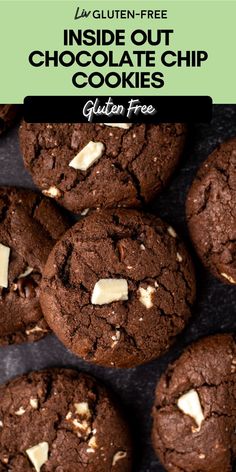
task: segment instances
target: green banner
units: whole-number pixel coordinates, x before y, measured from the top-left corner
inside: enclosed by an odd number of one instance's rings
[[[89,96],[104,95],[210,95],[215,103],[236,103],[235,31],[236,1],[195,0],[135,1],[66,1],[62,0],[36,1],[7,0],[0,2],[1,85],[0,103],[22,103],[26,95],[85,95]]]

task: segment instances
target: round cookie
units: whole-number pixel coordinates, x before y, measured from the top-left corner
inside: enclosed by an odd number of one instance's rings
[[[199,256],[206,267],[218,278],[227,283],[236,284],[236,137],[220,145],[201,166],[189,192],[186,205],[187,218],[190,235]]]
[[[107,366],[130,367],[147,362],[157,357],[167,350],[177,334],[184,328],[190,316],[190,308],[195,298],[195,282],[193,268],[189,255],[173,229],[156,217],[133,210],[104,210],[95,212],[83,218],[70,229],[52,250],[44,270],[40,300],[43,311],[48,323],[63,343],[76,354],[89,361]]]
[[[12,126],[19,112],[20,107],[16,105],[6,105],[0,104],[0,135],[4,133],[8,128]]]
[[[0,470],[11,470],[15,472],[32,472],[36,470],[42,472],[81,472],[85,470],[89,472],[131,472],[131,444],[129,432],[119,408],[105,388],[100,385],[92,378],[72,370],[62,370],[56,369],[31,373],[18,378],[0,387]]]
[[[7,344],[38,340],[48,332],[49,328],[43,317],[39,302],[39,285],[44,265],[55,242],[69,227],[68,222],[54,203],[49,199],[34,192],[10,188],[0,188],[0,344]]]
[[[154,198],[165,185],[173,172],[178,162],[184,146],[186,130],[184,124],[135,125],[119,124],[125,128],[96,124],[28,124],[23,121],[20,131],[20,143],[26,167],[32,175],[37,186],[42,189],[43,193],[54,198],[71,211],[80,212],[88,208],[109,207],[134,207],[147,202]]]
[[[236,446],[235,436],[236,414],[236,342],[234,336],[221,334],[206,338],[188,347],[176,362],[169,366],[157,385],[155,402],[153,410],[153,446],[166,470],[170,472],[230,472],[235,470]]]

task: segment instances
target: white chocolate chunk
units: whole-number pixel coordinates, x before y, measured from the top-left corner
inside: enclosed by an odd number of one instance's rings
[[[14,413],[18,416],[22,416],[25,412],[26,411],[22,406]]]
[[[112,466],[115,466],[118,461],[125,458],[127,456],[127,452],[122,451],[118,451],[113,457]]]
[[[37,472],[40,472],[41,467],[47,462],[48,458],[49,446],[47,442],[42,442],[26,450],[26,454],[27,454],[34,467]]]
[[[113,341],[112,345],[111,346],[112,348],[119,342],[121,335],[119,328],[117,329],[116,329],[115,333],[116,334],[111,337]]]
[[[95,436],[92,436],[88,442],[89,447],[95,449],[98,447]]]
[[[235,373],[236,371],[236,366],[235,365],[231,365],[231,373]]]
[[[72,167],[77,170],[85,171],[99,159],[102,155],[104,151],[105,147],[103,143],[90,141],[71,161],[69,164],[70,167]]]
[[[185,414],[191,416],[195,421],[198,427],[198,429],[200,429],[202,421],[204,420],[204,417],[200,401],[198,394],[196,390],[193,389],[188,392],[180,397],[177,402],[177,405],[180,410]]]
[[[33,328],[28,330],[26,330],[26,334],[29,335],[32,333],[37,332],[47,332],[48,330],[41,328],[37,325]]]
[[[153,305],[152,298],[152,294],[155,292],[155,288],[150,286],[148,286],[147,289],[145,289],[141,287],[139,288],[140,296],[139,301],[148,309],[149,309],[154,306]]]
[[[26,277],[32,273],[34,269],[30,267],[27,267],[25,271],[18,276],[18,279],[25,277]]]
[[[66,416],[66,420],[68,420],[72,418],[72,412],[69,411]]]
[[[115,127],[124,129],[128,129],[132,127],[132,124],[130,123],[104,123],[105,126]]]
[[[91,299],[91,303],[94,304],[101,305],[111,303],[115,301],[128,300],[128,284],[126,279],[100,279],[95,285],[93,291]]]
[[[0,427],[3,427],[3,423],[0,419]]]
[[[235,280],[229,275],[225,273],[221,273],[221,275],[231,283],[234,284],[236,284],[236,280]]]
[[[80,422],[79,420],[75,419],[73,420],[72,421],[72,422],[76,429],[77,428],[83,430],[81,431],[86,431],[88,427],[88,425],[87,421],[84,421]]]
[[[82,216],[86,216],[89,212],[89,208],[85,208],[87,209],[84,209],[81,213]]]
[[[179,252],[177,252],[176,257],[176,258],[178,262],[182,262],[183,260],[183,259]]]
[[[47,196],[51,198],[56,198],[61,196],[61,193],[59,189],[54,186],[52,186],[47,189],[42,190],[42,193],[46,196]]]
[[[169,226],[167,229],[167,230],[171,237],[172,236],[174,238],[178,237],[177,236],[177,233],[175,231],[173,227]]]
[[[30,404],[32,408],[37,409],[38,407],[38,399],[36,398],[30,398]]]
[[[86,420],[79,421],[77,419],[71,420],[74,427],[77,432],[78,436],[81,437],[81,435],[86,436],[88,436],[91,432],[91,428],[89,424]]]
[[[0,287],[7,288],[8,286],[8,272],[9,262],[10,252],[10,248],[0,243]]]
[[[82,416],[87,416],[85,417],[89,418],[91,417],[91,413],[89,409],[89,406],[87,402],[79,402],[81,403],[76,403],[74,404],[76,411],[76,413]]]

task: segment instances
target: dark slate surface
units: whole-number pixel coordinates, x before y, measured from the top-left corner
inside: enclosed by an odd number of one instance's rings
[[[155,385],[168,363],[177,357],[186,345],[204,335],[227,331],[235,330],[236,326],[236,287],[224,285],[207,274],[195,257],[198,287],[197,300],[192,319],[184,333],[180,335],[178,340],[168,354],[150,364],[133,369],[123,370],[106,369],[90,365],[77,358],[65,349],[59,341],[52,335],[41,341],[32,345],[13,346],[0,349],[0,382],[4,382],[20,374],[33,370],[56,366],[62,366],[73,367],[93,374],[113,389],[123,403],[133,429],[136,447],[136,464],[134,468],[134,472],[164,472],[153,452],[150,442],[151,420],[150,416],[153,399]],[[212,123],[208,125],[195,125],[190,131],[189,140],[182,163],[171,182],[170,186],[158,199],[152,208],[155,212],[175,226],[190,247],[186,228],[184,206],[187,190],[200,164],[214,148],[218,143],[236,135],[236,106],[215,106]],[[31,178],[24,169],[18,145],[16,128],[0,139],[0,185],[15,185],[30,188],[34,188]]]

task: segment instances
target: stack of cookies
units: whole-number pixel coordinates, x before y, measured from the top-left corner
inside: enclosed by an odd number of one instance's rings
[[[7,187],[0,190],[0,284],[1,296],[0,343],[5,344],[36,341],[52,331],[71,352],[89,362],[106,367],[127,368],[138,366],[157,358],[167,351],[189,321],[196,296],[195,269],[189,253],[174,227],[149,212],[148,205],[168,183],[183,154],[187,130],[184,124],[134,125],[125,123],[111,124],[31,124],[22,122],[19,133],[20,146],[25,165],[42,193]],[[26,375],[0,387],[0,471],[75,472],[127,472],[132,470],[132,440],[123,413],[112,394],[91,377],[71,370],[53,369]],[[157,387],[153,413],[153,428],[152,435],[154,448],[166,470],[172,472],[232,472],[236,455],[236,338],[232,335],[216,335],[204,339],[189,347],[161,378]],[[190,189],[186,204],[186,211],[189,233],[197,254],[207,268],[224,283],[236,285],[236,138],[219,146],[202,165]]]

